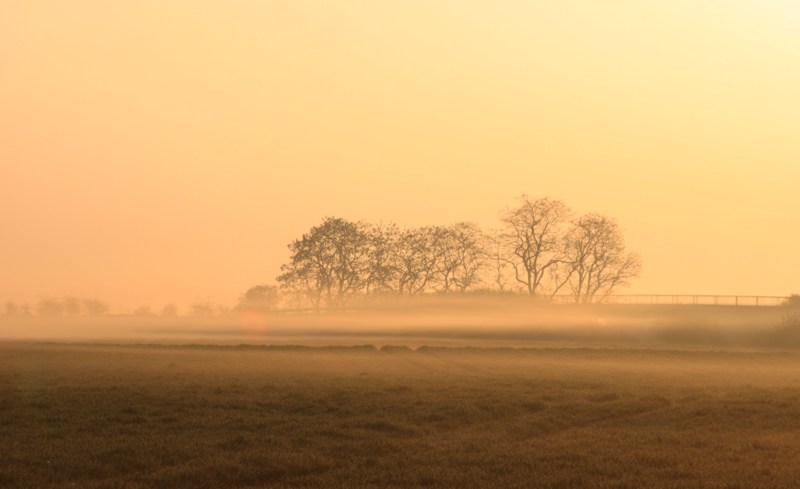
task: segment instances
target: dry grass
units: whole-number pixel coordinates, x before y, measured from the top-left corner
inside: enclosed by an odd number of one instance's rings
[[[0,487],[70,488],[259,487],[616,487],[799,487],[800,481],[800,359],[795,353],[614,348],[610,349],[419,349],[295,349],[216,347],[160,347],[0,343]]]

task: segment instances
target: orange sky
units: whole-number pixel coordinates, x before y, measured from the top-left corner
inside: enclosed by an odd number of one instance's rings
[[[144,0],[135,2],[28,0],[3,0],[0,9],[0,300],[33,301],[47,295],[94,296],[108,301],[119,310],[174,301],[184,306],[198,297],[230,304],[250,285],[271,280],[287,257],[286,244],[328,215],[412,225],[472,220],[487,228],[494,227],[498,210],[522,193],[563,199],[578,212],[601,211],[616,217],[625,229],[630,247],[643,255],[643,274],[629,292],[783,295],[800,291],[800,219],[800,6],[791,0],[562,1],[276,1]]]

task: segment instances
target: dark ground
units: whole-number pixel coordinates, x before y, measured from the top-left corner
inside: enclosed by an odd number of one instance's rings
[[[0,342],[0,487],[16,488],[409,487],[499,488],[524,487],[800,487],[800,354],[775,350],[646,348],[632,346],[508,349],[432,349],[381,351],[370,348],[308,348],[128,346]]]

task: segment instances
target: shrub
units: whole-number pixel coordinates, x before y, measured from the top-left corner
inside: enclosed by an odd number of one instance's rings
[[[782,345],[791,345],[793,346],[800,345],[800,312],[785,313],[780,324],[776,328],[776,338]]]
[[[59,301],[54,299],[46,298],[39,301],[36,306],[36,311],[38,315],[45,316],[59,316],[63,314],[64,310],[64,305]]]

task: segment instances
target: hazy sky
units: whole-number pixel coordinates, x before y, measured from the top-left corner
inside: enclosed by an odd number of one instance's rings
[[[172,301],[184,305],[199,297],[230,304],[250,285],[272,280],[287,257],[287,243],[328,215],[412,225],[472,220],[487,228],[495,226],[498,211],[521,193],[564,199],[576,212],[601,211],[619,219],[631,247],[643,256],[643,274],[629,292],[785,295],[800,289],[800,4],[793,0],[444,1],[440,0],[363,1],[163,0],[112,1],[2,0],[0,10],[0,300],[34,301],[45,295],[95,296],[121,308]]]

